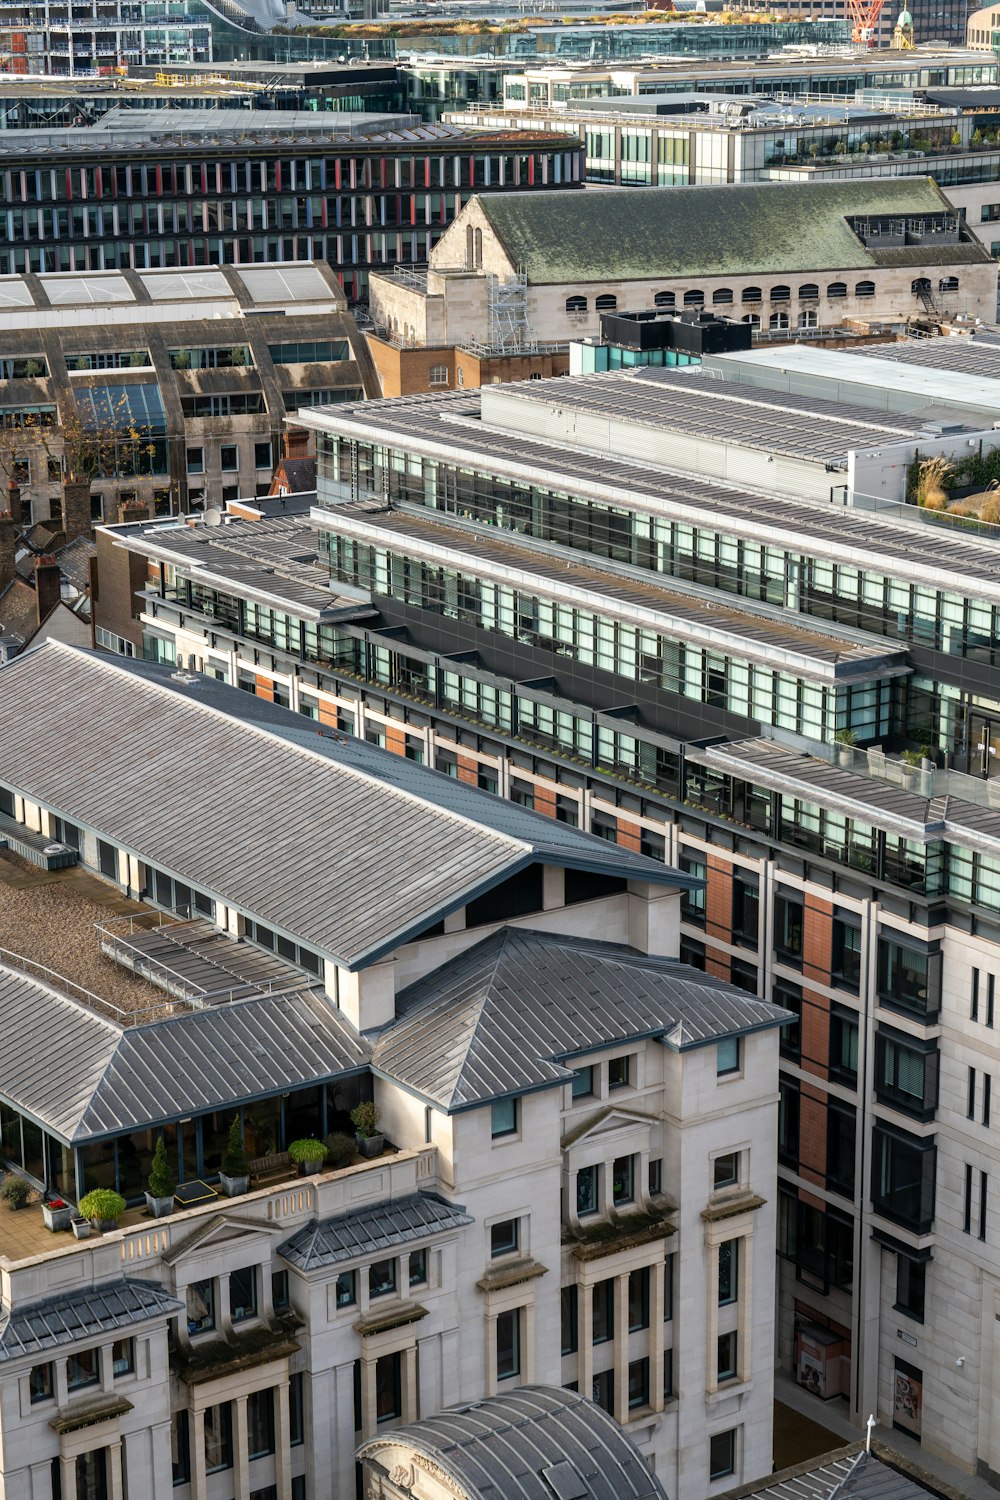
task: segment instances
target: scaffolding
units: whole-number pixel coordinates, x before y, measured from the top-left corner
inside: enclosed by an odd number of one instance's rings
[[[537,352],[538,345],[530,325],[527,301],[527,272],[520,266],[513,278],[503,282],[495,275],[487,275],[487,304],[488,326],[486,342],[476,343],[474,352],[481,354],[524,354]]]

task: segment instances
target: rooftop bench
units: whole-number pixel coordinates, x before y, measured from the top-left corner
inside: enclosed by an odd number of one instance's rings
[[[252,1183],[258,1183],[264,1179],[271,1178],[277,1178],[291,1174],[293,1170],[291,1158],[288,1152],[280,1152],[267,1155],[252,1159],[248,1162],[248,1172]]]

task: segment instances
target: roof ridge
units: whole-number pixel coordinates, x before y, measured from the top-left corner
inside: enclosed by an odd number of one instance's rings
[[[474,1002],[476,1016],[468,1043],[464,1050],[462,1062],[448,1101],[448,1107],[452,1107],[463,1081],[469,1063],[470,1053],[478,1039],[485,1009],[508,943],[516,930],[506,926],[494,937],[498,939],[494,961],[482,984],[480,994]]]

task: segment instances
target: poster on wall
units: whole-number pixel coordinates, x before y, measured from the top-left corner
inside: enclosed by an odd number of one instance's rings
[[[919,1438],[921,1431],[922,1401],[922,1372],[897,1360],[894,1375],[893,1425]]]

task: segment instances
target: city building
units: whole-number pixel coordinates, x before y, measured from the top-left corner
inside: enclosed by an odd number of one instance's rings
[[[474,198],[433,249],[425,276],[416,278],[403,271],[370,277],[370,312],[375,325],[420,346],[478,341],[490,348],[503,330],[527,343],[558,344],[598,333],[600,314],[623,308],[707,308],[748,322],[763,334],[840,329],[846,324],[904,329],[915,318],[995,320],[997,266],[932,179],[707,186],[652,193],[637,188],[581,194]]]
[[[351,303],[365,298],[369,269],[426,262],[434,244],[473,193],[558,190],[580,186],[580,145],[545,131],[476,131],[377,116],[274,114],[261,126],[242,111],[206,110],[131,111],[112,129],[108,118],[87,130],[0,132],[0,205],[6,224],[0,274],[207,266],[288,260],[328,260]]]
[[[441,775],[202,675],[50,644],[9,662],[0,681],[0,818],[22,869],[0,859],[0,902],[10,911],[34,864],[50,870],[29,892],[34,918],[17,926],[22,953],[0,965],[0,1128],[7,1169],[47,1195],[0,1227],[0,1432],[6,1493],[51,1498],[236,1495],[313,1500],[354,1493],[358,1443],[376,1460],[392,1433],[475,1397],[539,1403],[538,1386],[575,1388],[619,1421],[644,1463],[600,1415],[588,1421],[648,1482],[636,1494],[698,1500],[771,1473],[777,1038],[790,1013],[677,961],[681,894],[700,891],[702,880]],[[120,1192],[119,1225],[79,1244],[46,1226],[98,1187]],[[363,1154],[337,1133],[338,1161],[298,1174],[299,1146],[346,1128],[360,1103],[376,1107]],[[175,1191],[154,1219],[142,1207],[155,1144],[163,1139]],[[580,1403],[564,1390],[548,1395],[540,1432],[562,1429]],[[237,1166],[229,1155],[234,1113],[248,1159],[240,1197],[221,1196]],[[87,754],[66,756],[65,722],[86,738]]]
[[[50,521],[70,539],[89,532],[92,521],[205,508],[207,493],[215,504],[268,491],[286,415],[299,407],[378,395],[377,379],[367,348],[331,266],[322,263],[207,267],[197,271],[153,270],[19,276],[5,281],[0,318],[0,478],[16,487],[12,518],[22,527]],[[81,492],[66,483],[68,469],[84,471]]]
[[[700,363],[702,355],[751,348],[753,331],[748,324],[720,318],[703,310],[673,311],[652,309],[637,312],[601,313],[599,337],[574,341],[569,348],[569,373],[574,375],[598,373],[649,366],[668,368],[680,368]]]
[[[1000,964],[1000,707],[996,687],[1000,561],[995,527],[907,504],[919,461],[939,456],[965,488],[983,487],[998,465],[994,389],[985,377],[997,340],[988,334],[841,355],[799,348],[707,356],[701,368],[625,372],[301,414],[318,439],[318,507],[293,542],[290,523],[216,529],[104,528],[98,535],[100,585],[132,650],[212,672],[346,734],[357,735],[707,880],[706,897],[682,897],[681,955],[799,1014],[781,1038],[778,1360],[818,1399],[843,1396],[859,1425],[874,1411],[968,1472],[1000,1473],[994,1394],[998,1172],[989,1103],[1000,1064],[992,997]],[[332,619],[346,589],[357,590],[355,619]],[[911,347],[924,370],[892,357]]]

